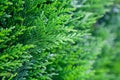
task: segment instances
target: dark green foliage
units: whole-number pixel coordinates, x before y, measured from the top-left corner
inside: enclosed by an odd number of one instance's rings
[[[117,80],[116,76],[120,73],[118,69],[119,64],[119,58],[120,57],[116,58],[119,52],[119,38],[118,27],[113,29],[114,24],[105,19],[100,19],[104,15],[109,12],[114,5],[120,1],[108,0],[103,0],[105,1],[99,0],[60,0],[1,0],[0,3],[0,79],[3,80],[101,80],[105,78],[109,80],[113,79]],[[108,18],[113,22],[114,22],[114,18]],[[118,14],[119,13],[114,13],[105,16]],[[114,78],[111,78],[111,72]],[[104,26],[108,26],[108,28],[104,28]],[[103,75],[108,75],[108,79],[106,76]],[[106,25],[102,25],[103,22]],[[110,28],[109,25],[113,25]],[[108,44],[108,42],[111,43],[112,44]],[[100,21],[104,20],[104,22]],[[114,23],[116,24],[119,22]]]

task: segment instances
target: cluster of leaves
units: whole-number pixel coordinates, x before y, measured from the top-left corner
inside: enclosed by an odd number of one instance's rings
[[[91,34],[94,28],[93,26],[96,25],[97,20],[110,10],[110,6],[113,5],[113,0],[103,0],[105,1],[99,0],[1,0],[0,3],[0,79],[5,80],[88,80],[92,79],[91,77],[95,76],[93,80],[97,80],[97,76],[96,74],[97,70],[100,66],[99,65],[99,61],[104,59],[98,57],[99,55],[103,55],[101,51],[104,45],[102,37],[105,36],[103,34],[96,39],[97,33],[94,35]],[[117,63],[117,61],[119,60],[115,59]],[[108,49],[111,50],[111,47]],[[106,51],[107,55],[109,54]],[[107,36],[112,34],[108,34]],[[103,65],[105,64],[100,64]]]
[[[17,75],[17,71],[25,62],[29,61],[29,59],[31,56],[29,52],[28,51],[29,49],[33,47],[33,45],[25,45],[19,41],[21,36],[23,35],[25,31],[29,30],[31,30],[22,24],[23,20],[23,17],[21,16],[21,12],[23,9],[22,10],[23,2],[22,0],[16,1],[1,0],[0,3],[0,79],[4,80],[8,80],[8,79],[10,80],[15,76]]]

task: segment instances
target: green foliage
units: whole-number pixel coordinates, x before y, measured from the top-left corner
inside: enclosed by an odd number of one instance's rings
[[[29,49],[33,47],[33,45],[25,45],[22,43],[21,42],[23,41],[20,41],[20,37],[22,37],[22,35],[23,35],[25,31],[29,30],[31,30],[22,24],[23,18],[21,15],[21,13],[23,1],[19,0],[20,1],[12,1],[12,2],[7,0],[3,0],[1,1],[0,2],[0,79],[3,80],[13,80],[11,79],[17,75],[18,68],[19,69],[23,64],[24,66],[24,63],[29,61],[29,59],[33,56],[31,56],[29,51],[28,53],[28,49]]]
[[[99,0],[60,0],[1,0],[0,3],[0,79],[3,80],[101,80],[106,78],[106,74],[109,76],[108,72],[113,72],[114,78],[116,80],[116,74],[119,74],[118,65],[119,59],[116,59],[116,57],[119,52],[119,38],[118,27],[114,29],[112,33],[113,25],[109,27],[109,21],[103,19],[105,24],[109,29],[103,27],[102,23],[99,19],[106,13],[110,12],[111,8],[114,4],[119,2],[119,0],[116,1],[112,0],[103,0],[105,1]],[[108,77],[108,80],[113,79],[110,77]],[[100,27],[97,31],[96,27]],[[112,68],[108,67],[112,65]],[[111,43],[112,44],[108,44],[108,42]],[[113,50],[113,45],[115,46]],[[113,54],[108,54],[111,52]],[[115,59],[115,63],[113,62]]]
[[[99,54],[95,64],[94,63],[94,68],[96,71],[93,79],[91,80],[105,80],[103,79],[110,80],[118,80],[120,79],[119,75],[120,77],[120,72],[119,67],[120,67],[119,63],[120,55],[119,56],[120,49],[119,51],[120,47],[119,44],[120,46],[119,40],[120,42],[119,35],[120,37],[119,32],[120,27],[119,24],[120,26],[119,20],[120,22],[120,17],[119,13],[120,13],[119,11],[120,7],[119,8],[119,3],[116,3],[115,1],[114,6],[109,14],[108,12],[104,17],[104,22],[102,22],[101,26],[99,26],[96,32],[97,37],[102,39],[103,46],[100,54]]]

